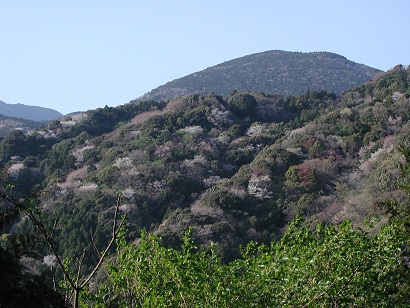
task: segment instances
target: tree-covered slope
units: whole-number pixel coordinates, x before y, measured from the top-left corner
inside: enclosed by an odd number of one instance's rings
[[[196,236],[204,242],[215,240],[224,250],[250,240],[269,241],[281,236],[281,229],[297,214],[302,214],[314,221],[338,222],[349,218],[359,225],[365,216],[373,211],[373,204],[399,188],[395,182],[400,155],[394,148],[399,144],[408,142],[408,70],[398,68],[368,84],[359,87],[340,97],[328,91],[308,92],[300,96],[266,95],[252,92],[236,93],[229,97],[192,95],[178,98],[168,103],[145,102],[138,105],[129,104],[115,108],[103,108],[88,112],[78,123],[67,126],[70,121],[56,122],[46,130],[26,137],[16,133],[4,138],[0,146],[4,172],[22,188],[28,189],[30,183],[37,183],[45,192],[41,201],[52,217],[66,217],[70,222],[67,226],[77,229],[83,225],[98,232],[104,225],[98,226],[99,217],[104,220],[104,211],[112,205],[120,191],[126,200],[124,210],[130,212],[130,226],[162,233],[164,241],[174,244],[188,226],[196,226]],[[68,250],[74,249],[78,239],[71,235],[71,240],[63,242]],[[61,234],[62,240],[66,236],[64,227]]]
[[[201,247],[215,242],[215,251],[225,264],[240,257],[240,246],[252,241],[269,244],[282,238],[290,221],[299,215],[304,216],[309,227],[321,223],[335,226],[349,219],[354,229],[366,229],[370,224],[369,235],[377,234],[390,217],[386,212],[387,203],[396,213],[406,213],[409,207],[409,196],[403,185],[408,185],[402,171],[409,167],[402,150],[410,148],[410,69],[398,66],[392,70],[339,96],[329,91],[309,91],[297,96],[268,95],[256,92],[235,92],[230,95],[189,95],[173,99],[169,103],[149,101],[112,108],[106,107],[87,112],[80,119],[69,118],[53,122],[48,128],[29,135],[16,131],[0,140],[0,160],[4,182],[15,186],[2,186],[18,197],[30,190],[37,192],[36,204],[53,231],[62,257],[79,257],[86,251],[81,271],[88,272],[111,235],[112,211],[119,192],[122,196],[120,211],[128,217],[126,237],[130,242],[138,242],[141,228],[159,235],[165,247],[179,247],[184,233],[189,227],[193,228],[192,236]],[[34,229],[26,220],[12,225],[18,215],[2,203],[2,246],[7,247],[25,242],[19,238]],[[32,258],[41,259],[48,252],[39,246]],[[317,243],[310,236],[307,242]],[[353,267],[348,273],[357,273]]]
[[[314,52],[308,53],[273,50],[246,56],[229,61],[220,64],[172,81],[156,88],[142,96],[137,100],[165,100],[172,99],[178,96],[189,94],[202,94],[207,95],[213,93],[224,95],[230,94],[232,90],[263,92],[267,94],[298,95],[310,90],[319,91],[325,89],[339,94],[373,78],[380,70],[350,61],[339,55],[327,52]]]

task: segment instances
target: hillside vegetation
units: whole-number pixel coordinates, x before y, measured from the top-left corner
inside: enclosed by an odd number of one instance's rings
[[[350,61],[344,57],[333,53],[325,52],[312,52],[308,53],[274,50],[254,54],[231,60],[209,68],[169,82],[143,95],[137,100],[156,100],[156,101],[173,99],[179,96],[190,94],[197,94],[208,95],[212,93],[223,95],[229,95],[234,89],[240,92],[247,91],[263,92],[267,94],[292,95],[299,95],[309,90],[314,91],[326,90],[340,94],[373,78],[380,70]]]
[[[408,269],[404,263],[403,254],[407,255],[409,194],[408,189],[410,136],[410,69],[398,66],[390,71],[341,95],[325,90],[309,91],[297,96],[234,91],[229,95],[189,95],[178,97],[168,102],[148,101],[111,108],[107,107],[89,111],[80,119],[67,118],[29,136],[17,131],[1,139],[0,156],[4,179],[3,191],[18,198],[30,193],[46,224],[52,227],[62,257],[71,259],[72,270],[76,270],[74,259],[83,256],[81,273],[88,273],[110,237],[113,209],[119,192],[122,196],[120,212],[127,215],[128,224],[120,240],[117,257],[110,260],[109,278],[100,275],[93,282],[102,285],[110,278],[115,288],[106,287],[96,298],[84,297],[84,302],[112,301],[125,306],[167,306],[172,302],[187,307],[197,302],[198,291],[209,294],[207,306],[231,304],[238,307],[252,303],[258,306],[294,305],[309,306],[373,306],[378,303],[388,306],[401,305],[408,294]],[[1,248],[24,255],[23,264],[37,273],[50,271],[40,261],[50,252],[33,236],[34,228],[27,219],[18,220],[19,213],[3,202]],[[321,53],[314,56],[333,57],[342,62],[346,60],[330,54]],[[204,251],[190,246],[194,242]],[[190,227],[191,234],[183,236]]]
[[[11,117],[0,114],[0,136],[4,136],[10,133],[11,131],[15,130],[19,130],[23,132],[25,134],[27,134],[34,131],[34,130],[42,127],[46,127],[49,123],[49,121],[35,121],[18,118]]]

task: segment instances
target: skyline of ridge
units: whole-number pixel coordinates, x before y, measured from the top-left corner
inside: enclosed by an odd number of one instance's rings
[[[163,1],[138,3],[131,1],[109,2],[92,0],[85,3],[77,0],[62,4],[48,0],[22,4],[7,0],[2,2],[0,14],[0,34],[3,44],[0,53],[0,99],[11,104],[19,103],[56,109],[65,114],[70,112],[124,104],[167,82],[231,59],[267,50],[282,50],[306,52],[325,51],[342,55],[352,61],[385,71],[399,64],[408,65],[410,45],[407,41],[407,27],[403,26],[410,8],[410,3],[404,0],[376,1],[369,3],[350,0],[329,2],[322,0],[306,2],[259,1],[245,4],[211,0],[204,3],[196,3],[178,0],[171,3]]]

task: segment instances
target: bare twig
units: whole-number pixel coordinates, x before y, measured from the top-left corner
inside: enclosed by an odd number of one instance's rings
[[[116,240],[118,234],[124,224],[126,219],[126,215],[122,218],[120,224],[117,229],[117,224],[119,208],[121,203],[121,195],[119,195],[117,199],[117,202],[114,215],[114,219],[112,231],[112,237],[109,243],[106,248],[103,252],[101,256],[99,261],[87,279],[85,279],[83,283],[81,285],[77,286],[82,289],[88,284],[95,274],[101,265],[105,257],[112,246]]]
[[[96,246],[94,238],[93,239],[92,229],[90,229],[90,234],[91,242],[93,246],[94,251],[100,260],[101,257],[101,253],[98,250]]]
[[[55,256],[58,264],[63,273],[64,276],[70,284],[72,288],[75,288],[75,284],[74,282],[65,268],[63,262],[60,257],[57,251],[54,241],[42,223],[30,209],[28,209],[20,202],[13,197],[8,195],[3,192],[0,192],[0,198],[4,199],[12,204],[21,211],[28,216],[28,217],[39,231],[42,236],[48,244],[50,249]]]
[[[121,203],[121,195],[118,196],[114,215],[112,234],[110,241],[103,252],[99,257],[99,261],[92,271],[84,281],[80,283],[80,273],[83,259],[85,255],[85,248],[81,259],[77,258],[79,265],[75,281],[73,280],[60,257],[54,241],[52,237],[53,233],[48,231],[40,219],[36,216],[35,212],[13,197],[2,191],[0,191],[0,198],[9,202],[26,215],[35,226],[48,245],[51,251],[57,259],[57,263],[63,273],[63,277],[67,280],[74,294],[74,301],[73,305],[75,308],[79,307],[79,294],[94,276],[102,264],[107,254],[116,240],[118,235],[126,220],[126,214],[121,220],[120,224],[117,226],[119,208]],[[54,227],[58,224],[57,219],[54,223]]]
[[[77,260],[79,265],[78,266],[76,278],[76,285],[78,286],[79,279],[82,266],[86,251],[85,247],[83,250],[83,253],[80,259],[76,257]]]

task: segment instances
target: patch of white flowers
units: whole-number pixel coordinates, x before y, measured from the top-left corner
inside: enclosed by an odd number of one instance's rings
[[[79,181],[75,181],[73,182],[68,182],[56,183],[56,185],[59,189],[59,191],[55,194],[60,195],[65,195],[67,192],[72,190],[73,189],[81,186],[81,182]]]
[[[252,125],[248,130],[247,129],[246,135],[251,136],[258,136],[262,134],[263,134],[264,130],[265,130],[265,126],[262,124],[258,124],[260,123]]]
[[[270,188],[271,184],[271,179],[268,175],[264,175],[260,176],[252,175],[248,185],[248,193],[258,198],[263,199],[270,198],[272,193],[271,192],[269,188]]]
[[[208,121],[215,125],[216,126],[221,127],[227,125],[231,125],[234,123],[233,122],[230,117],[230,114],[232,114],[228,111],[223,111],[217,108],[213,108],[210,113],[207,117]]]
[[[200,126],[188,126],[182,129],[185,133],[192,134],[198,134],[202,133],[204,129]]]
[[[131,201],[134,201],[135,190],[131,188],[127,188],[123,190],[122,189],[121,193],[123,197]]]
[[[114,166],[121,170],[126,169],[132,168],[133,166],[132,160],[128,157],[125,157],[121,158],[117,158],[114,164]]]
[[[11,177],[15,179],[18,178],[19,175],[21,171],[25,169],[27,167],[23,164],[25,163],[15,163],[8,168],[7,172],[10,176]]]
[[[171,147],[171,143],[159,145],[156,149],[154,153],[154,155],[155,155],[160,158],[171,158],[172,156]]]
[[[222,182],[224,180],[221,177],[217,176],[211,176],[203,180],[203,182],[206,187],[211,187],[218,184]]]
[[[69,127],[73,126],[78,122],[74,120],[68,120],[66,121],[60,121],[60,124],[64,127]]]
[[[97,190],[98,189],[98,185],[94,183],[89,183],[91,184],[86,184],[79,187],[79,190],[84,191],[90,191],[92,192]]]
[[[45,256],[44,256],[43,260],[43,264],[49,267],[54,267],[56,265],[57,261],[57,260],[56,256],[52,255],[47,255]]]
[[[229,187],[229,192],[236,196],[237,197],[243,200],[245,197],[247,193],[245,189],[243,187],[236,185]]]
[[[195,159],[188,160],[190,159],[185,159],[183,163],[184,166],[189,167],[194,167],[195,165],[199,165],[206,166],[208,162],[208,160],[202,155],[197,155],[193,158]]]
[[[93,149],[96,146],[92,145],[87,145],[80,149],[74,150],[73,150],[71,154],[73,156],[76,158],[77,163],[82,163],[84,159],[84,153],[85,151]]]
[[[37,131],[37,134],[41,136],[46,139],[50,139],[55,138],[53,139],[57,138],[57,137],[54,131],[52,130],[41,130]]]

